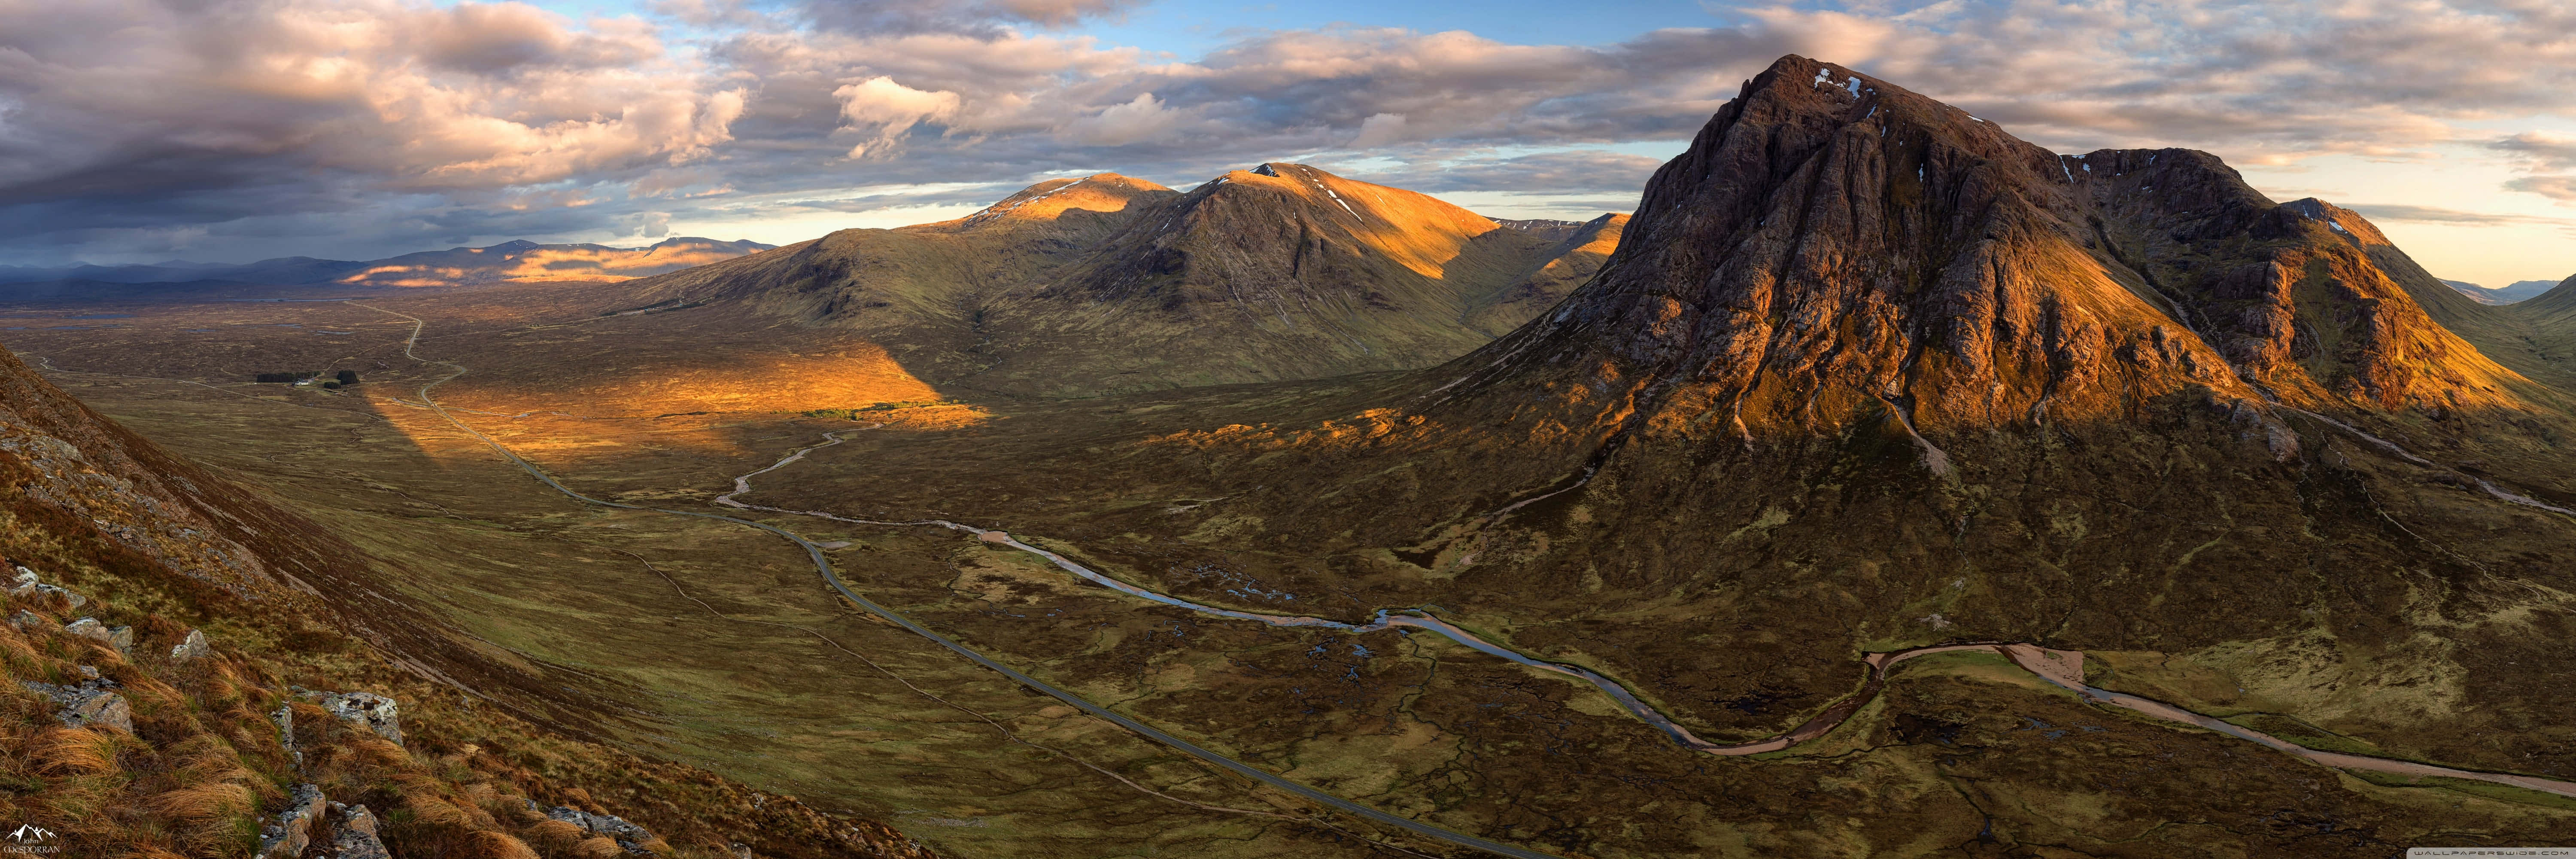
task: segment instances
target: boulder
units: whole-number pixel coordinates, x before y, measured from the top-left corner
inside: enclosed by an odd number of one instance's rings
[[[303,759],[294,736],[292,708],[288,705],[281,705],[271,716],[272,721],[277,725],[280,732],[281,747],[292,757],[299,769],[302,765]]]
[[[92,617],[82,617],[67,625],[64,630],[71,634],[91,639],[115,648],[122,654],[130,654],[134,637],[132,627],[128,626],[110,627]]]
[[[22,598],[40,597],[51,594],[61,594],[67,601],[71,609],[79,609],[88,602],[87,597],[57,586],[42,583],[37,574],[22,566],[18,566],[15,584],[8,589],[8,593],[14,598]]]
[[[212,653],[209,643],[200,630],[191,629],[181,643],[173,647],[170,653],[171,661],[178,662],[211,657]]]
[[[563,806],[542,813],[548,818],[573,824],[592,835],[609,837],[631,854],[650,855],[666,845],[644,828],[613,815],[595,814]],[[532,812],[539,807],[531,801],[522,800]]]
[[[12,615],[9,622],[23,632],[29,634],[49,633],[57,628],[52,621],[44,617],[22,609]]]
[[[316,821],[321,820],[325,807],[324,797],[318,786],[311,784],[300,784],[293,789],[288,805],[262,827],[260,848],[256,856],[260,859],[292,859],[302,854],[311,841],[311,831]]]
[[[131,733],[133,729],[131,705],[113,690],[119,685],[111,680],[93,677],[76,684],[59,685],[27,681],[21,681],[21,687],[45,695],[59,707],[55,715],[62,724],[73,728],[108,727]]]
[[[332,859],[392,859],[378,835],[378,821],[364,805],[348,806],[332,803],[334,810],[339,812],[339,820],[332,839]]]
[[[318,703],[325,709],[347,722],[364,727],[399,746],[403,744],[396,702],[388,697],[364,692],[337,693],[303,689],[303,696]]]

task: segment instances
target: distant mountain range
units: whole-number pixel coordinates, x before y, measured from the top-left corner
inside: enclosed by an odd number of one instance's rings
[[[2495,305],[2510,304],[2536,297],[2559,285],[2562,281],[2542,280],[2528,280],[2516,282],[2506,287],[2492,288],[2462,281],[2444,280],[2443,282],[2464,295],[2482,304]]]
[[[620,248],[594,244],[539,244],[521,239],[481,248],[460,247],[365,261],[286,257],[241,264],[202,263],[179,260],[118,266],[0,267],[0,284],[16,285],[0,291],[41,296],[75,295],[97,285],[186,287],[347,285],[381,287],[461,286],[534,281],[616,281],[660,274],[770,249],[776,246],[748,241],[726,241],[680,236],[641,248]]]
[[[891,229],[844,230],[771,253],[678,272],[633,285],[635,299],[740,304],[814,324],[856,330],[900,356],[915,376],[989,390],[1056,396],[1307,378],[1432,366],[1489,342],[1543,312],[1595,273],[1616,247],[1628,215],[1608,214],[1586,221],[1496,220],[1417,192],[1343,178],[1307,165],[1275,162],[1226,173],[1185,192],[1111,173],[1041,182],[963,219]]]

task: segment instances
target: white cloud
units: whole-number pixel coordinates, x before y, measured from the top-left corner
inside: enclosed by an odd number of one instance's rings
[[[849,150],[847,157],[854,160],[860,158],[873,146],[881,151],[893,147],[902,136],[920,122],[946,122],[958,114],[963,100],[955,92],[918,90],[895,82],[889,77],[881,75],[835,89],[833,96],[841,101],[841,114],[851,122],[850,128],[863,129],[874,127],[874,138]]]

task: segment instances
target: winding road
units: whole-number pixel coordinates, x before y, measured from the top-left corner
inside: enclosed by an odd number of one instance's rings
[[[936,526],[973,534],[980,539],[1037,555],[1069,573],[1133,597],[1209,615],[1285,627],[1325,628],[1360,634],[1407,627],[1436,633],[1467,647],[1514,663],[1583,679],[1686,748],[1714,755],[1737,756],[1779,751],[1827,734],[1878,694],[1894,665],[1942,652],[1977,651],[1995,653],[2050,684],[2072,691],[2091,704],[2121,707],[2154,718],[2226,733],[2327,767],[2484,781],[2576,798],[2576,783],[2514,774],[2477,771],[2311,749],[2156,700],[2084,685],[2081,652],[2052,650],[2025,643],[1998,642],[1940,645],[1863,655],[1870,672],[1862,688],[1786,734],[1749,743],[1721,744],[1699,739],[1616,680],[1580,666],[1538,659],[1488,641],[1418,608],[1380,609],[1368,623],[1356,624],[1316,617],[1255,613],[1189,602],[1108,576],[1002,532],[945,520],[883,521],[748,504],[737,498],[752,491],[749,479],[800,461],[810,452],[842,442],[838,430],[768,466],[735,478],[732,490],[713,501],[738,509],[876,526]],[[1002,664],[861,595],[841,580],[822,548],[793,532],[762,522],[715,513],[658,508],[599,499],[566,487],[545,471],[456,417],[430,395],[432,388],[470,372],[463,364],[419,357],[413,352],[426,321],[406,313],[350,302],[412,321],[415,327],[405,345],[406,357],[454,371],[417,389],[421,404],[555,491],[588,504],[728,522],[756,528],[790,540],[805,550],[825,583],[856,606],[1034,690],[1176,750],[1324,806],[1433,839],[1519,859],[1558,859],[1556,855],[1498,842],[1385,812],[1273,774],[1154,728]]]

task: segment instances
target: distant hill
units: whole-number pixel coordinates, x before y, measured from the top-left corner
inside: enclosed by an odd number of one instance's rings
[[[1538,315],[1594,274],[1615,247],[1628,216],[1614,213],[1589,221],[1498,221],[1417,192],[1346,179],[1303,164],[1269,163],[1224,174],[1185,192],[1109,173],[1036,184],[964,219],[888,230],[846,230],[770,253],[638,283],[636,298],[737,303],[816,324],[857,330],[901,356],[907,369],[922,378],[1024,394],[1086,396],[1109,392],[1308,378],[1431,366],[1475,348]]]
[[[638,248],[619,248],[595,244],[539,244],[521,239],[481,248],[460,247],[368,261],[286,257],[241,264],[201,263],[180,260],[118,266],[0,267],[0,293],[23,298],[80,297],[111,293],[122,297],[199,292],[231,288],[349,285],[387,287],[465,286],[509,282],[564,281],[617,281],[660,274],[775,248],[758,242],[681,237]]]
[[[2444,280],[2443,282],[2464,295],[2482,304],[2495,305],[2511,304],[2539,296],[2558,285],[2560,281],[2550,280],[2528,280],[2516,282],[2506,287],[2490,288],[2462,281]]]

